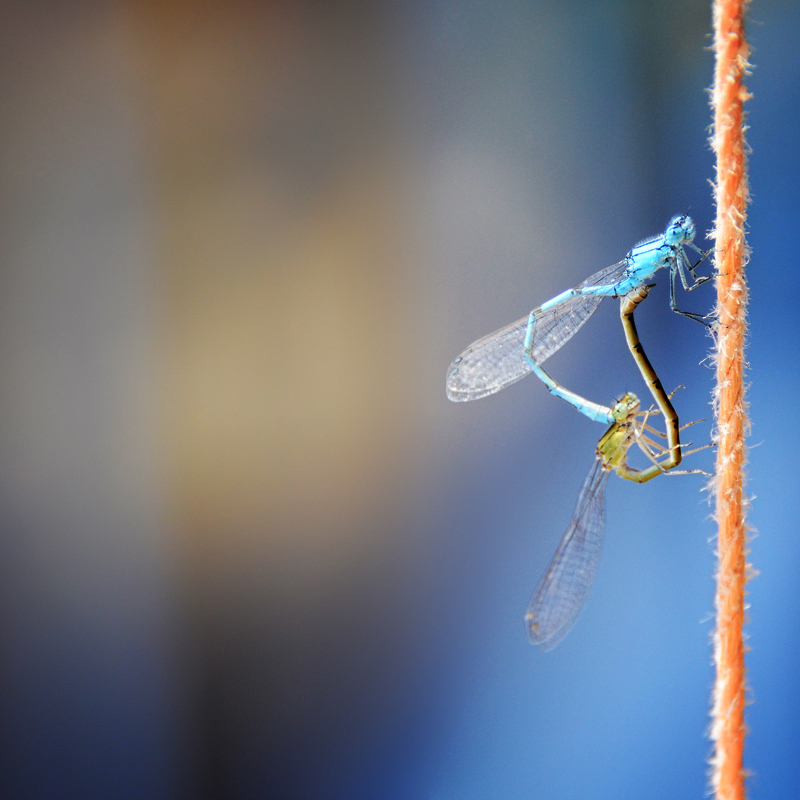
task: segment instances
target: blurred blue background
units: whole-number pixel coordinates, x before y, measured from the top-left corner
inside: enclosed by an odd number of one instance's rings
[[[584,615],[558,649],[545,655],[528,645],[522,618],[531,593],[565,529],[602,428],[580,417],[531,378],[477,404],[453,405],[444,398],[445,368],[466,345],[611,262],[678,213],[692,213],[703,232],[713,220],[707,86],[711,85],[710,10],[704,3],[606,2],[140,2],[24,3],[7,2],[0,37],[0,252],[0,796],[7,798],[239,798],[487,800],[702,797],[707,784],[715,532],[701,476],[663,478],[642,486],[609,480],[606,550]],[[750,284],[751,522],[750,646],[747,763],[751,798],[796,798],[800,792],[800,496],[797,491],[798,304],[792,284],[799,239],[800,7],[788,1],[752,4]],[[636,315],[643,342],[665,385],[686,384],[674,402],[683,421],[710,416],[710,339],[698,325],[669,313],[666,280]],[[580,334],[548,364],[554,377],[600,403],[643,386],[623,345],[616,303],[608,301]],[[713,291],[705,286],[682,301],[695,311],[710,309]],[[692,432],[698,444],[710,437],[708,422]]]

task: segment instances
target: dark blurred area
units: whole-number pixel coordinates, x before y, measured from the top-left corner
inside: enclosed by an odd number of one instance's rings
[[[529,379],[489,400],[457,407],[444,397],[444,368],[465,345],[613,261],[678,213],[691,213],[705,232],[713,219],[706,87],[711,83],[710,12],[705,4],[638,2],[100,2],[24,3],[6,2],[0,32],[0,266],[0,798],[279,798],[357,800],[702,796],[706,782],[714,559],[710,511],[696,477],[661,479],[642,487],[609,482],[607,546],[586,612],[560,648],[545,656],[528,645],[521,620],[528,598],[562,534],[601,431]],[[796,418],[783,410],[798,391],[798,311],[791,285],[796,224],[800,9],[777,1],[752,6],[756,70],[752,76],[751,361],[753,527],[752,562],[762,575],[752,584],[748,762],[752,797],[795,797],[800,790],[800,614]],[[709,336],[669,311],[666,280],[636,316],[642,339],[665,385],[686,384],[675,404],[683,420],[710,416]],[[616,303],[610,302],[550,365],[558,380],[602,403],[641,385],[619,329]],[[710,288],[685,297],[685,305],[704,312],[713,301]]]

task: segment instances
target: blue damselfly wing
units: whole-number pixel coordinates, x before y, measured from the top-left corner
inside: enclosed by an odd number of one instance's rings
[[[476,341],[451,363],[447,373],[446,390],[449,400],[459,402],[476,400],[493,394],[526,376],[531,370],[530,364],[525,360],[523,352],[529,317],[527,316]],[[533,358],[540,365],[571,339],[599,306],[604,295],[577,295],[538,315],[533,342]],[[590,276],[576,288],[595,286],[613,286],[625,276],[629,260],[625,259]]]

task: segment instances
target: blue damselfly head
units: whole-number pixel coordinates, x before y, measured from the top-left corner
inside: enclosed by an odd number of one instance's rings
[[[664,237],[666,243],[672,246],[685,244],[692,241],[696,234],[696,230],[694,222],[689,216],[683,215],[674,218],[670,223],[665,232]]]

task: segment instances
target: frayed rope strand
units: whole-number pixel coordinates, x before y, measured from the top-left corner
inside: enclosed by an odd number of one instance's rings
[[[749,255],[745,237],[746,208],[748,199],[747,156],[743,103],[750,97],[742,81],[748,72],[749,51],[744,32],[745,0],[714,0],[714,26],[715,71],[712,104],[714,123],[711,143],[717,159],[715,193],[717,208],[715,227],[718,334],[716,351],[717,385],[714,399],[718,445],[716,480],[716,518],[719,526],[714,653],[716,677],[713,695],[711,734],[715,746],[712,761],[712,789],[717,800],[745,800],[745,771],[743,766],[745,687],[743,624],[745,609],[745,584],[747,577],[745,508],[743,469],[746,458],[745,439],[747,419],[743,380],[747,293],[744,269]]]

